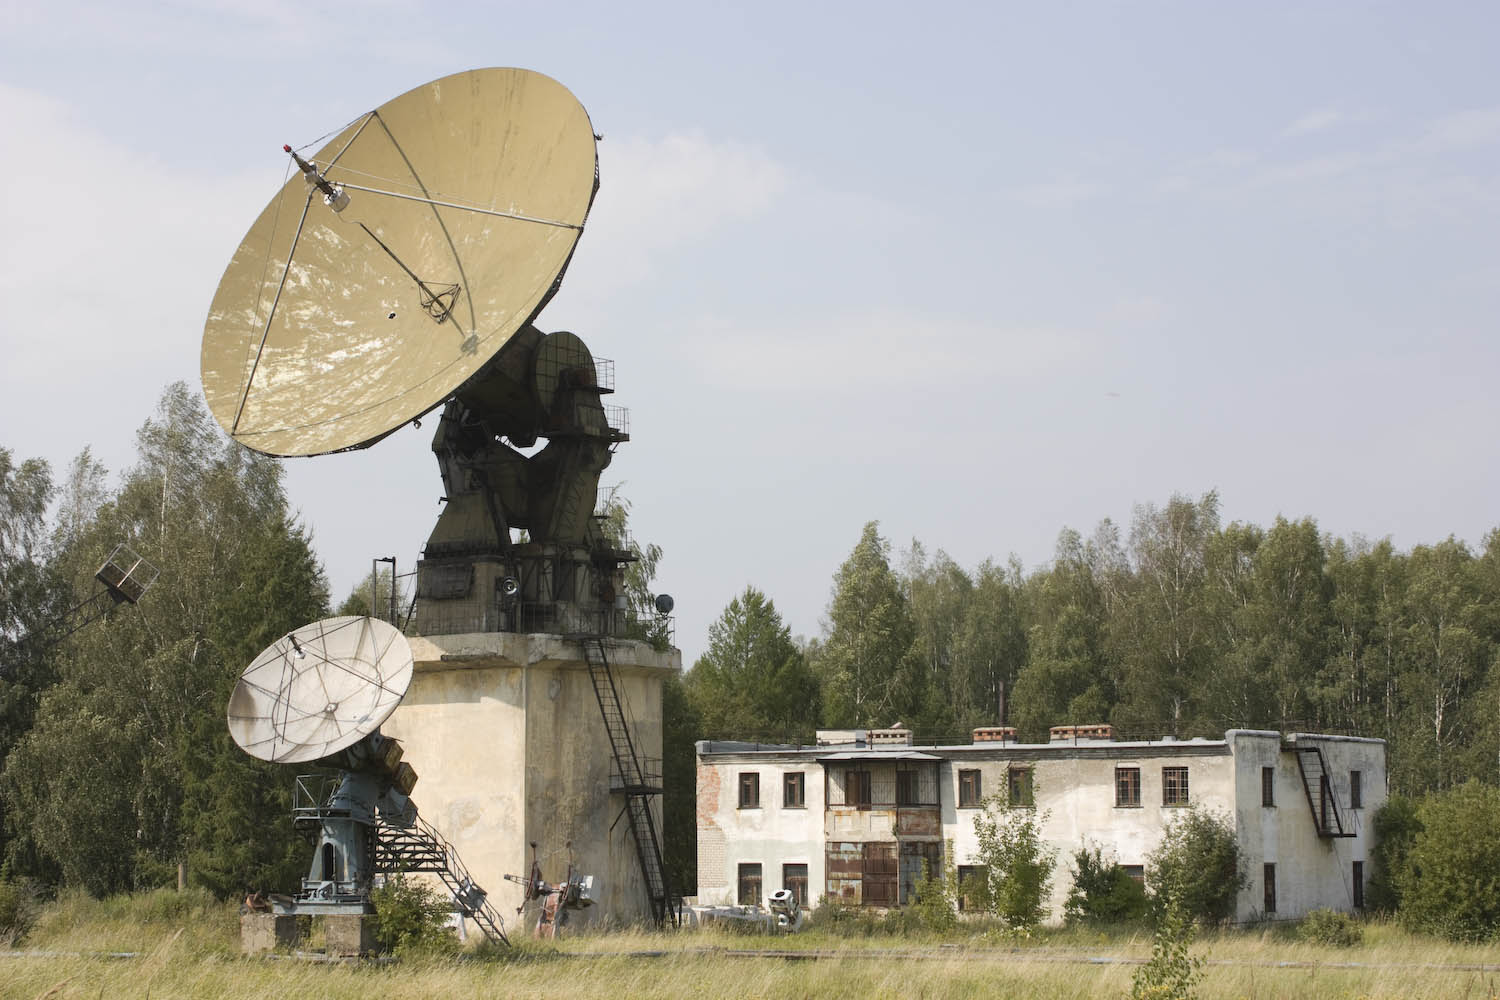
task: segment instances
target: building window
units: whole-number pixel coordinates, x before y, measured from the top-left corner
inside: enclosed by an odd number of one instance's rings
[[[1183,806],[1189,804],[1189,791],[1188,768],[1184,767],[1164,767],[1162,771],[1163,791],[1163,806]]]
[[[738,806],[743,809],[750,808],[760,808],[760,795],[759,776],[758,772],[744,772],[739,775],[739,785]]]
[[[898,807],[909,807],[918,804],[918,773],[914,770],[897,770],[896,775],[896,803]]]
[[[1353,905],[1355,909],[1364,909],[1364,891],[1363,862],[1357,860],[1352,862],[1352,879]]]
[[[787,808],[805,808],[805,777],[803,772],[792,772],[784,774],[784,795],[783,806]]]
[[[760,905],[761,901],[762,873],[762,866],[758,863],[741,863],[738,867],[738,904],[743,905]]]
[[[1276,912],[1276,867],[1274,863],[1264,863],[1263,868],[1263,910],[1265,914],[1271,914]]]
[[[976,808],[980,806],[982,797],[980,775],[980,771],[976,769],[959,770],[958,779],[958,806],[962,808]]]
[[[1145,872],[1144,865],[1125,865],[1121,866],[1125,873],[1139,884],[1144,885],[1145,881]]]
[[[1362,772],[1358,770],[1352,770],[1350,773],[1350,808],[1357,809],[1362,807]]]
[[[1116,807],[1139,807],[1141,803],[1140,767],[1116,767],[1115,776]]]
[[[962,912],[971,912],[981,909],[978,901],[985,894],[987,875],[987,866],[979,865],[961,865],[957,867],[958,887],[958,909]]]
[[[1034,806],[1033,772],[1030,768],[1013,768],[1008,771],[1008,793],[1009,804],[1014,807],[1029,807]]]
[[[1261,774],[1262,807],[1274,807],[1274,779],[1275,771],[1274,767],[1262,767]]]
[[[808,908],[808,864],[783,864],[783,888],[792,892],[798,908],[804,909]]]
[[[871,792],[871,775],[869,771],[851,769],[845,772],[845,805],[868,809],[872,803]]]

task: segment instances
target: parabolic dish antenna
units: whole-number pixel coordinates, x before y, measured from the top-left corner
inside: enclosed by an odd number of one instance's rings
[[[361,116],[305,159],[294,152],[295,174],[257,219],[231,259],[212,302],[201,348],[202,385],[212,414],[232,437],[254,450],[280,456],[306,456],[367,446],[438,405],[479,371],[549,301],[575,249],[597,185],[595,138],[587,113],[568,90],[548,76],[520,69],[481,69],[449,76],[418,87]]]
[[[400,703],[412,679],[413,657],[406,639],[390,624],[368,617],[349,616],[326,619],[298,628],[267,648],[245,669],[229,700],[228,727],[235,742],[252,757],[276,763],[299,763],[322,759],[349,747],[376,730]]]

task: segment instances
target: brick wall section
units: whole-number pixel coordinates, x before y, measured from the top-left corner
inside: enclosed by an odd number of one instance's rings
[[[725,834],[714,817],[719,806],[721,791],[721,769],[700,764],[697,768],[697,793],[696,797],[698,858],[697,879],[700,888],[722,888],[728,884]]]

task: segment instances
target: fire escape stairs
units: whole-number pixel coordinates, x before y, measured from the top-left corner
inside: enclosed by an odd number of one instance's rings
[[[1353,838],[1357,834],[1351,827],[1347,827],[1339,810],[1331,779],[1321,747],[1314,745],[1291,745],[1289,748],[1295,755],[1317,834],[1321,839]],[[1352,824],[1354,817],[1352,812],[1348,817]]]
[[[489,901],[486,892],[474,882],[452,845],[418,816],[413,826],[405,828],[381,821],[376,825],[375,869],[384,872],[422,872],[436,874],[448,889],[457,907],[466,917],[473,919],[487,939],[497,944],[508,944],[500,914]]]
[[[590,676],[610,742],[616,770],[626,801],[626,814],[639,861],[654,921],[660,926],[670,918],[675,926],[680,920],[680,903],[673,898],[663,859],[661,841],[651,807],[651,799],[662,794],[660,784],[649,781],[632,740],[603,637],[582,635],[573,637],[583,649]]]

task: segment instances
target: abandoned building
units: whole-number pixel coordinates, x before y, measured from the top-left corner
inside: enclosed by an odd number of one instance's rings
[[[819,731],[816,747],[707,741],[697,743],[698,903],[758,904],[778,888],[790,889],[809,908],[824,897],[855,905],[886,907],[906,904],[927,863],[937,866],[948,843],[960,878],[972,871],[978,846],[973,820],[989,797],[1039,811],[1043,838],[1057,853],[1049,919],[1059,921],[1070,886],[1069,861],[1078,847],[1098,845],[1133,876],[1144,880],[1147,855],[1159,844],[1173,816],[1194,804],[1227,816],[1234,828],[1248,882],[1237,900],[1235,920],[1296,918],[1322,906],[1347,911],[1363,908],[1375,814],[1386,798],[1386,746],[1382,739],[1232,729],[1218,740],[1115,741],[1109,725],[1055,727],[1047,744],[1018,744],[1011,728],[977,729],[969,745],[916,747],[905,729]]]

